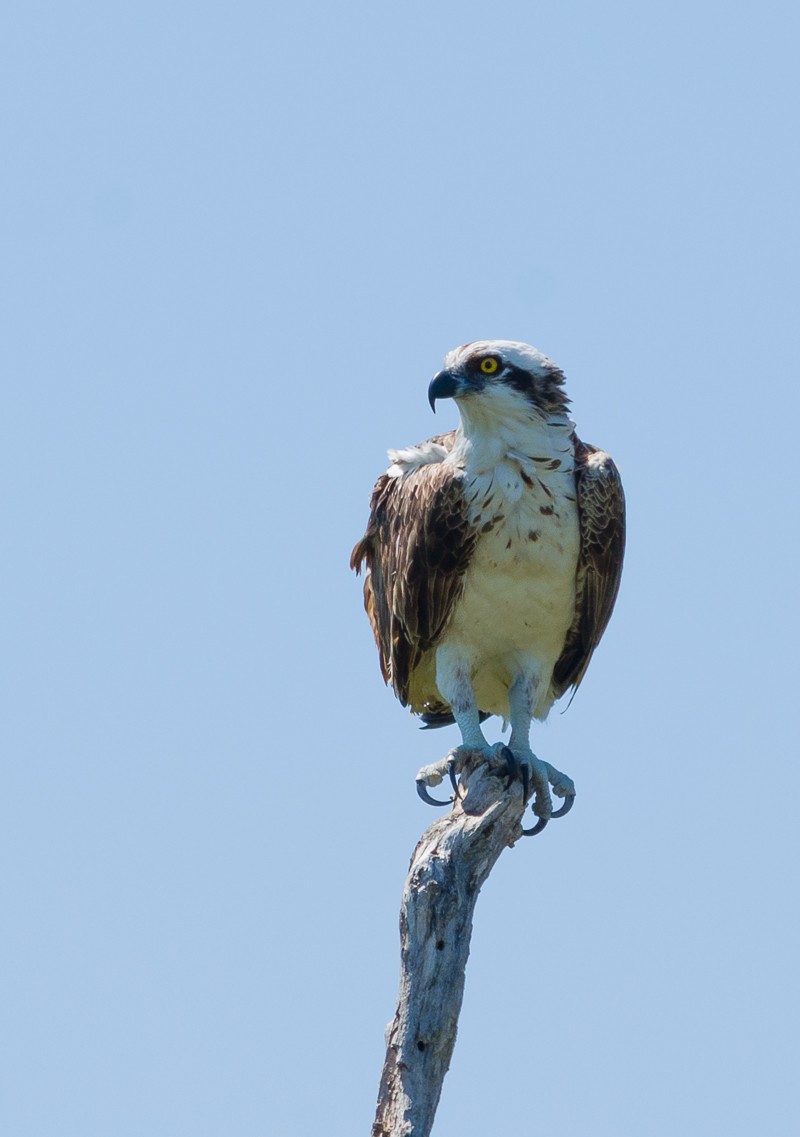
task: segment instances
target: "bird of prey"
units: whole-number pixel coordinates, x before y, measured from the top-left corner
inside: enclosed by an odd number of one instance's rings
[[[487,339],[451,350],[427,389],[432,410],[439,399],[454,398],[462,420],[456,430],[389,454],[390,466],[375,484],[367,530],[352,552],[351,565],[358,573],[365,562],[364,600],[378,648],[382,673],[401,702],[431,727],[456,722],[465,748],[497,756],[480,728],[488,715],[499,715],[512,728],[508,746],[525,779],[535,790],[533,810],[542,823],[567,811],[575,793],[573,780],[533,754],[529,738],[532,719],[544,720],[557,699],[580,684],[611,615],[620,583],[625,537],[624,495],[618,470],[608,454],[579,440],[571,419],[562,370],[535,348],[520,342]],[[550,788],[566,802],[554,815]]]

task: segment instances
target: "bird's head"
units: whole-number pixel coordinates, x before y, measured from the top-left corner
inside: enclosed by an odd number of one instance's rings
[[[569,402],[563,390],[564,375],[552,361],[528,344],[503,340],[483,340],[459,347],[448,353],[444,361],[444,368],[435,375],[429,386],[428,397],[433,411],[437,399],[452,398],[458,403],[463,415],[470,407],[501,416],[523,412],[543,417],[566,413]]]

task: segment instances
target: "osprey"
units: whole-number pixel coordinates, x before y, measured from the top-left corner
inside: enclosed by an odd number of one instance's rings
[[[351,566],[358,573],[365,562],[364,600],[379,652],[382,673],[400,700],[431,727],[456,722],[465,748],[496,754],[483,735],[480,722],[490,715],[500,715],[511,728],[508,748],[535,790],[534,813],[543,821],[554,815],[550,790],[566,800],[557,815],[567,812],[575,792],[573,780],[535,756],[528,741],[532,719],[545,720],[555,700],[579,685],[610,618],[619,586],[624,550],[624,498],[619,472],[609,455],[577,438],[560,368],[534,348],[519,342],[492,340],[463,345],[450,352],[428,388],[431,409],[440,398],[454,398],[462,420],[457,429],[406,449],[388,452],[391,464],[375,485],[367,531],[352,551]]]

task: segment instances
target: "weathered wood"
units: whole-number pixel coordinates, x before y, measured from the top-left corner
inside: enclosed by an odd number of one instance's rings
[[[401,904],[401,976],[397,1012],[387,1031],[387,1049],[372,1137],[429,1137],[443,1082],[452,1056],[463,995],[465,971],[469,951],[473,914],[478,893],[503,850],[519,839],[524,806],[522,785],[517,779],[510,781],[480,753],[460,751],[462,797],[447,816],[434,822],[419,841],[412,858]]]

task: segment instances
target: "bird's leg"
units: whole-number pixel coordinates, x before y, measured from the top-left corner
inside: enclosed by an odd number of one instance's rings
[[[455,776],[465,753],[477,751],[485,755],[487,760],[493,763],[500,759],[510,776],[517,773],[513,758],[504,744],[490,745],[484,737],[480,724],[479,710],[475,697],[471,673],[471,662],[467,654],[456,647],[449,645],[438,648],[436,659],[436,681],[439,692],[449,704],[462,737],[462,745],[452,749],[443,761],[422,768],[417,775],[417,788],[420,795],[428,804],[443,805],[450,803],[432,798],[427,793],[426,786],[437,785],[442,780],[443,769],[448,773],[456,795],[458,790]]]
[[[529,738],[537,686],[536,676],[526,671],[519,671],[509,689],[509,719],[511,727],[509,747],[521,765],[526,792],[529,784],[533,784],[534,794],[533,811],[540,819],[548,820],[552,813],[552,801],[550,793],[546,765],[532,753]]]
[[[533,812],[543,821],[555,816],[563,816],[571,807],[575,792],[573,780],[550,764],[536,757],[530,746],[529,735],[536,699],[538,681],[535,672],[526,669],[517,673],[509,689],[509,719],[511,727],[509,746],[522,768],[524,781],[534,786]],[[550,785],[556,795],[567,799],[564,805],[554,813]]]

